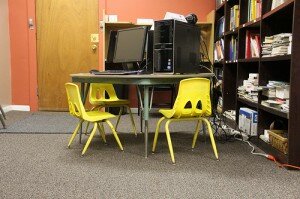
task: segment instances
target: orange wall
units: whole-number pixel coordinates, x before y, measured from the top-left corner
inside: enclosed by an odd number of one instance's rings
[[[11,76],[12,82],[12,104],[19,105],[29,105],[29,70],[30,70],[28,61],[29,61],[28,41],[27,18],[27,0],[8,0],[9,12],[9,23],[11,51],[11,72],[12,78]]]
[[[185,16],[190,13],[195,13],[200,21],[206,21],[206,16],[210,11],[214,9],[215,5],[215,0],[150,0],[152,1],[146,0],[106,0],[106,4],[105,9],[107,14],[118,14],[118,21],[127,21],[136,22],[136,18],[151,18],[155,20],[163,19],[164,16],[167,11],[181,14]]]
[[[9,12],[9,23],[11,55],[12,95],[12,104],[19,105],[30,105],[31,110],[33,111],[37,110],[38,106],[36,94],[37,84],[36,44],[35,41],[35,30],[29,30],[27,22],[29,17],[35,19],[35,0],[8,0]],[[99,12],[100,20],[102,17],[102,10],[105,9],[107,14],[117,14],[119,21],[127,21],[136,22],[136,18],[152,18],[156,20],[163,18],[166,11],[178,13],[185,15],[192,13],[197,14],[200,21],[206,21],[205,17],[210,11],[214,9],[215,4],[215,0],[154,0],[150,1],[146,0],[99,0]],[[100,50],[99,55],[99,63],[103,63],[102,53]]]

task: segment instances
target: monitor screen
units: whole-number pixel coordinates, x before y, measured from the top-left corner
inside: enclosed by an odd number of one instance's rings
[[[132,28],[126,29],[118,30],[116,40],[114,57],[113,62],[115,63],[119,63],[138,62],[143,61],[144,55],[145,46],[147,31],[147,27],[143,26],[141,27]]]

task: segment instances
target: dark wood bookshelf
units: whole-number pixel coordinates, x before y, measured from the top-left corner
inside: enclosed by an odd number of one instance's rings
[[[237,35],[238,33],[238,31],[239,27],[235,28],[224,33],[226,35],[224,36],[231,35]]]
[[[275,148],[271,146],[271,144],[265,142],[259,138],[253,138],[255,139],[251,139],[251,143],[252,142],[261,148],[265,153],[273,155],[277,160],[278,161],[283,163],[288,162],[288,155],[286,155]]]
[[[291,55],[283,55],[281,56],[266,57],[262,57],[261,60],[263,62],[279,61],[290,60],[291,60]]]
[[[278,116],[283,118],[288,119],[288,113],[277,109],[272,107],[265,106],[265,105],[260,104],[258,105],[259,109],[261,109],[265,111]]]
[[[274,156],[281,162],[290,164],[300,166],[300,135],[299,131],[300,127],[300,92],[298,91],[300,87],[300,71],[298,66],[300,62],[300,42],[296,41],[300,32],[300,1],[288,0],[271,11],[272,0],[263,0],[262,3],[261,17],[248,22],[248,0],[229,0],[217,8],[216,16],[216,20],[225,15],[225,22],[224,45],[224,55],[225,61],[217,63],[213,66],[223,70],[222,92],[223,102],[223,107],[222,111],[234,110],[237,112],[235,121],[238,125],[238,115],[240,107],[247,107],[257,111],[258,115],[257,136],[254,137],[253,142],[265,152]],[[284,112],[274,108],[261,105],[260,102],[268,98],[259,93],[257,103],[244,98],[239,98],[237,92],[238,87],[243,85],[243,81],[248,79],[250,73],[259,73],[259,86],[266,86],[269,81],[282,81],[290,83],[289,113]],[[270,57],[265,57],[245,59],[246,45],[246,34],[248,30],[256,34],[260,35],[260,41],[263,42],[265,37],[283,33],[292,33],[293,40],[292,47],[292,55],[286,55]],[[288,154],[286,155],[274,148],[269,144],[259,139],[259,135],[263,134],[265,130],[270,128],[270,124],[275,120],[282,120],[287,128],[288,134]],[[240,26],[232,30],[229,30],[230,25],[230,8],[235,5],[239,5],[240,13]],[[233,60],[229,60],[230,56],[230,41],[231,36],[237,36],[237,61]]]
[[[251,58],[247,59],[238,59],[238,62],[259,62],[260,59],[258,58]]]
[[[220,5],[216,7],[216,12],[218,12],[223,11],[224,13],[224,9],[226,2],[225,0],[224,2],[220,4]]]
[[[279,12],[285,12],[285,11],[293,8],[293,6],[294,0],[287,0],[287,1],[277,7],[272,10],[271,10],[262,16],[263,19],[265,19],[269,17],[272,17],[272,15],[277,15],[281,13]]]
[[[226,59],[225,64],[237,64],[238,61],[236,60],[227,60]]]
[[[261,18],[257,18],[257,19],[247,22],[243,24],[238,27],[239,29],[246,28],[259,27],[260,25]]]
[[[246,99],[247,98],[238,97],[238,101],[242,103],[247,105],[248,106],[252,108],[257,109],[258,105],[258,103],[257,102]]]

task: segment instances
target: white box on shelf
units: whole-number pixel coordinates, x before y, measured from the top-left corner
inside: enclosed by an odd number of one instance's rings
[[[117,22],[118,20],[118,16],[116,15],[108,15],[108,22]]]
[[[257,115],[257,111],[255,111],[251,109],[243,107],[239,109],[239,129],[245,132],[247,135],[252,136],[256,136],[257,134],[257,122],[258,120]]]

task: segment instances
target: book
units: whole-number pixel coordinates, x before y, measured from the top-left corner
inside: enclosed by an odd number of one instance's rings
[[[260,36],[258,32],[256,31],[246,30],[246,36],[245,43],[246,41],[245,48],[245,59],[253,58],[257,58],[260,57]]]
[[[230,30],[231,30],[238,27],[239,25],[239,5],[234,5],[234,6],[230,8]]]
[[[225,17],[223,16],[217,21],[216,30],[216,37],[219,38],[222,36],[225,30],[225,22],[224,24],[225,20]]]

